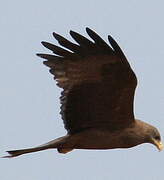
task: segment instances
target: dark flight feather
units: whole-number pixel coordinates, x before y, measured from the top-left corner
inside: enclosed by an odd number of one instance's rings
[[[95,44],[100,48],[101,48],[102,52],[108,52],[108,53],[113,51],[111,47],[96,33],[94,31],[87,27],[86,30],[86,31],[90,37],[94,40]]]
[[[60,45],[70,50],[75,53],[75,54],[80,56],[84,56],[84,54],[85,54],[83,49],[81,48],[80,47],[80,46],[71,42],[65,38],[58,34],[54,32],[53,35],[56,40],[57,40]]]
[[[112,47],[111,47],[98,35],[93,30],[86,28],[87,33],[91,37],[92,41],[73,31],[69,31],[73,38],[78,44],[73,43],[54,32],[53,35],[60,45],[69,50],[67,50],[46,42],[42,42],[43,45],[55,53],[57,55],[37,54],[37,55],[47,60],[43,63],[50,68],[50,72],[53,74],[58,86],[64,89],[60,97],[61,105],[61,111],[60,113],[64,122],[65,127],[70,135],[88,128],[97,127],[107,127],[113,130],[120,129],[130,124],[134,121],[133,107],[133,103],[135,88],[137,84],[137,80],[125,56],[120,48],[113,38],[109,35],[109,41]]]
[[[73,52],[72,54],[71,52],[66,50],[62,48],[47,42],[45,42],[43,41],[42,43],[44,47],[48,48],[49,50],[53,51],[54,54],[56,54],[60,56],[68,57],[69,58],[73,56]]]
[[[108,39],[115,52],[117,55],[118,56],[124,61],[126,62],[127,66],[130,66],[127,60],[126,59],[126,58],[123,52],[115,40],[109,35],[108,34]]]

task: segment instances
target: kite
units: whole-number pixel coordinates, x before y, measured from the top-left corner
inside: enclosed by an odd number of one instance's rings
[[[53,148],[57,149],[59,153],[66,153],[76,149],[85,149],[100,150],[120,148],[130,148],[143,143],[150,143],[156,146],[161,151],[163,148],[159,131],[154,127],[140,120],[135,119],[133,106],[135,90],[137,85],[137,78],[123,52],[115,40],[110,35],[108,38],[110,45],[109,45],[95,32],[89,28],[85,29],[91,40],[74,31],[70,31],[70,35],[77,43],[73,43],[57,33],[53,33],[54,37],[63,48],[47,42],[42,42],[43,46],[44,46],[53,52],[53,54],[36,54],[41,58],[45,59],[44,64],[50,68],[50,73],[53,74],[58,86],[62,89],[60,100],[61,105],[61,109],[60,113],[63,120],[65,129],[67,130],[67,134],[40,146],[27,149],[6,151],[10,154],[4,157],[15,157],[24,154]]]

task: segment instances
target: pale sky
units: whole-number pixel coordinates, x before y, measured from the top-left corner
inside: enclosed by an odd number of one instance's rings
[[[135,99],[135,114],[136,118],[141,119],[157,127],[161,133],[162,138],[164,135],[164,79],[164,34],[164,21],[163,0],[152,1],[148,0],[138,1],[140,0],[117,0],[113,1],[107,0],[102,1],[96,0],[85,0],[81,1],[75,0],[64,1],[46,0],[27,1],[19,0],[11,1],[7,0],[0,3],[0,45],[1,49],[0,58],[0,93],[0,117],[1,121],[0,132],[0,156],[6,155],[5,150],[31,147],[41,144],[66,134],[59,112],[60,105],[59,102],[60,90],[55,84],[53,78],[46,67],[42,64],[42,60],[35,55],[36,53],[49,52],[39,43],[44,40],[57,44],[52,35],[54,31],[70,39],[69,32],[70,29],[86,35],[85,28],[89,27],[94,30],[106,40],[108,34],[112,35],[117,41],[123,50],[135,72],[139,81]],[[75,150],[65,155],[59,153],[55,150],[49,150],[31,154],[24,155],[13,159],[0,159],[0,179],[3,180],[72,180],[137,180],[141,179],[148,180],[162,180],[164,167],[164,151],[159,153],[155,147],[149,144],[145,144],[130,149],[122,150],[123,149],[101,151],[85,150]]]

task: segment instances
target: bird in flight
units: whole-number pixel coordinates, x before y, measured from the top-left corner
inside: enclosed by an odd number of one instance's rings
[[[43,46],[44,46],[53,52],[53,54],[36,54],[41,58],[45,59],[44,64],[50,68],[50,73],[54,75],[54,78],[58,85],[62,90],[60,99],[61,107],[60,113],[64,123],[65,128],[68,133],[64,136],[60,137],[45,144],[31,148],[18,150],[6,151],[10,154],[4,157],[15,157],[24,154],[53,148],[57,149],[59,153],[66,153],[76,149],[86,149],[99,150],[119,148],[130,148],[143,143],[150,143],[156,146],[161,151],[163,147],[159,131],[151,125],[140,120],[135,119],[133,106],[135,90],[137,85],[137,79],[124,54],[114,39],[110,35],[108,38],[110,45],[107,44],[97,33],[86,27],[86,31],[91,40],[74,31],[70,31],[70,36],[77,42],[74,43],[56,33],[52,33],[54,37],[63,48],[47,42],[42,42]]]

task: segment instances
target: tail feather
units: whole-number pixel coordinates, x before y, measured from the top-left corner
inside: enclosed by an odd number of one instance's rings
[[[10,158],[15,157],[26,153],[31,153],[29,151],[27,152],[27,148],[26,150],[24,149],[20,150],[17,150],[5,151],[10,155],[2,157],[5,158]]]
[[[20,155],[30,153],[44,150],[52,148],[57,148],[64,143],[67,137],[68,136],[65,136],[58,138],[47,143],[33,148],[23,149],[17,150],[5,151],[10,154],[8,156],[4,156],[1,158],[10,158],[20,156]]]
[[[24,149],[17,150],[5,151],[10,154],[7,156],[2,157],[4,158],[10,158],[19,156],[23,154],[35,152],[48,149],[48,147],[38,147],[34,148]]]

